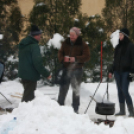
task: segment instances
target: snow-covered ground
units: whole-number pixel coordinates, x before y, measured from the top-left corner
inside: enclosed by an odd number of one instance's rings
[[[59,106],[56,101],[58,96],[59,88],[58,86],[51,87],[49,86],[44,86],[40,83],[38,83],[38,87],[35,93],[36,97],[33,101],[26,103],[25,102],[21,103],[21,97],[23,93],[23,88],[17,79],[16,81],[10,81],[1,83],[0,88],[0,93],[6,96],[8,100],[12,101],[12,105],[6,101],[4,97],[0,94],[0,107],[7,108],[5,107],[11,108],[11,107],[15,108],[12,113],[8,113],[6,114],[0,115],[0,133],[5,123],[6,123],[13,119],[13,117],[17,117],[17,123],[13,130],[8,134],[91,134],[89,133],[96,134],[130,134],[134,134],[134,118],[122,117],[108,116],[108,119],[112,119],[116,120],[113,127],[111,128],[107,126],[102,123],[99,125],[94,124],[92,120],[98,118],[105,119],[105,116],[99,115],[95,113],[96,102],[92,101],[86,115],[84,113],[90,100],[89,96],[93,95],[97,87],[98,83],[81,83],[81,103],[79,111],[80,114],[75,114],[71,106],[72,98],[72,91],[71,86],[66,99],[66,106]],[[109,84],[109,90],[110,101],[115,103],[116,112],[119,110],[118,103],[116,87],[115,82]],[[107,83],[102,83],[95,96],[95,99],[99,102],[101,101],[103,96],[106,91]],[[134,93],[133,86],[134,88],[134,83],[131,83],[130,92],[134,99]],[[105,99],[106,102],[106,96]],[[128,111],[127,114],[128,116]]]

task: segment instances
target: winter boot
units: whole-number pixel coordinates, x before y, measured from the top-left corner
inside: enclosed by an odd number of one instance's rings
[[[134,109],[133,105],[128,105],[129,117],[134,117]]]
[[[79,111],[78,108],[79,110],[78,105],[77,107],[73,107],[75,113],[78,114],[80,113],[77,111]]]
[[[126,115],[125,108],[125,103],[120,103],[120,112],[114,115],[117,116],[121,116]]]
[[[74,109],[74,112],[77,114],[79,114],[78,110]]]

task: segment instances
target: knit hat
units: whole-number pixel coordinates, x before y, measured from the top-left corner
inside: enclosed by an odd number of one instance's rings
[[[31,32],[30,33],[32,36],[41,34],[42,32],[43,34],[43,31],[39,29],[36,25],[31,25]]]
[[[77,36],[80,36],[81,32],[79,28],[75,27],[72,27],[70,30],[70,32],[75,32]]]
[[[124,28],[120,30],[120,33],[123,33],[125,36],[129,38],[129,30],[126,28]]]

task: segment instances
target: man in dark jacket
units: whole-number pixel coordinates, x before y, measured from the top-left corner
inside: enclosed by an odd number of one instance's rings
[[[129,116],[134,117],[134,111],[132,99],[128,91],[130,81],[131,77],[129,75],[130,73],[134,73],[134,46],[129,39],[129,33],[128,29],[124,28],[120,30],[119,37],[119,44],[116,46],[114,54],[114,60],[112,68],[110,71],[109,76],[111,79],[113,72],[114,74],[114,75],[118,91],[118,95],[120,107],[120,112],[116,114],[116,116],[123,115],[125,115],[126,114],[125,109],[125,101],[126,103],[128,108],[129,114]]]
[[[31,31],[30,35],[23,39],[21,41],[19,45],[19,70],[18,74],[21,79],[22,79],[22,83],[24,87],[24,92],[23,96],[22,101],[26,101],[24,102],[30,101],[34,99],[34,91],[36,90],[37,80],[39,80],[40,76],[41,75],[48,78],[49,79],[51,78],[50,73],[47,69],[45,69],[42,63],[42,58],[40,53],[40,49],[38,44],[40,39],[41,39],[41,35],[42,31],[35,25],[32,25],[31,27]]]
[[[65,98],[67,94],[69,87],[70,83],[71,84],[73,91],[73,95],[72,99],[73,101],[72,105],[74,109],[75,112],[78,113],[78,111],[80,103],[80,85],[82,81],[82,76],[83,72],[82,68],[85,62],[87,62],[89,59],[89,49],[88,45],[83,42],[81,37],[80,36],[80,29],[75,27],[72,27],[70,31],[70,38],[67,38],[63,43],[61,48],[58,53],[58,57],[59,61],[63,64],[64,68],[61,80],[62,80],[60,87],[60,90],[58,98],[58,102],[60,105],[64,105]]]

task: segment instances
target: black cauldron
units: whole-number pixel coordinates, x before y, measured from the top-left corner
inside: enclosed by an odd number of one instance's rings
[[[104,115],[113,115],[115,112],[115,103],[106,103],[102,102],[102,103],[97,102],[96,105],[95,111],[97,114]]]
[[[115,103],[107,102],[108,103],[101,102],[97,102],[91,95],[90,97],[96,102],[96,106],[95,111],[97,114],[104,115],[113,115],[115,112]]]

